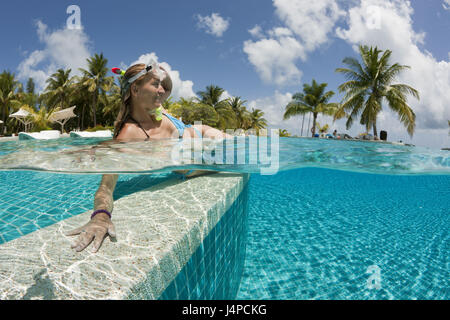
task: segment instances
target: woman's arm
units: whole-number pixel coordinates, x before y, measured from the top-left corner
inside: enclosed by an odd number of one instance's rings
[[[118,174],[104,174],[101,181],[100,185],[95,195],[94,202],[94,211],[102,209],[112,213],[113,209],[113,194],[118,178]]]
[[[233,136],[229,134],[223,132],[219,130],[206,125],[203,125],[199,126],[193,126],[200,130],[204,138],[219,139],[226,139],[233,138]]]
[[[79,235],[76,241],[72,244],[72,248],[79,252],[83,250],[93,241],[92,252],[97,252],[107,234],[108,234],[112,237],[116,237],[115,228],[110,217],[105,213],[97,213],[88,223],[83,226],[69,232],[65,235],[70,236]],[[100,185],[95,195],[94,204],[94,210],[105,210],[112,213],[113,207],[113,194],[118,178],[118,174],[105,174],[102,178]]]

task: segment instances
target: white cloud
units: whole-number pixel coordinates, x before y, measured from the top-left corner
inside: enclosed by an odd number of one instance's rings
[[[229,22],[229,18],[225,19],[220,16],[220,14],[216,13],[212,13],[211,16],[201,16],[199,13],[196,17],[198,21],[197,26],[201,29],[205,29],[206,33],[213,35],[217,37],[221,37],[228,28],[230,23]]]
[[[172,67],[166,62],[160,62],[161,65],[169,74],[173,83],[173,87],[171,96],[175,101],[182,97],[187,99],[196,96],[193,90],[193,82],[189,80],[181,80],[180,76],[180,72],[176,70],[172,70]],[[146,54],[140,56],[137,61],[136,61],[129,65],[131,66],[137,63],[143,63],[148,64],[152,60],[159,63],[158,56],[154,52]]]
[[[249,60],[255,67],[261,79],[267,83],[274,83],[281,86],[291,81],[299,81],[303,73],[296,67],[295,62],[299,59],[306,60],[306,54],[302,45],[293,37],[283,37],[278,39],[262,39],[256,42],[249,40],[245,41],[243,50],[247,55]]]
[[[36,25],[37,27],[37,33],[40,41],[45,47],[41,50],[36,50],[29,54],[18,66],[18,78],[24,81],[30,77],[35,80],[37,90],[42,92],[45,88],[45,82],[49,76],[59,68],[67,69],[68,68],[72,69],[71,75],[75,75],[80,74],[78,68],[86,68],[87,64],[86,59],[90,57],[90,53],[88,47],[90,42],[88,36],[84,33],[83,29],[70,30],[66,28],[57,30],[52,32],[48,31],[48,27],[39,20]]]
[[[336,0],[323,0],[319,1],[301,0],[273,0],[277,15],[286,25],[290,29],[297,35],[308,50],[313,50],[328,40],[328,34],[332,31],[335,24],[338,19],[345,14],[339,7]]]
[[[388,49],[392,50],[391,63],[397,62],[404,65],[409,65],[411,69],[404,71],[396,81],[410,85],[419,91],[421,98],[420,102],[412,98],[408,100],[416,115],[416,129],[443,129],[448,127],[447,120],[450,116],[450,61],[437,61],[430,52],[421,50],[418,45],[424,43],[425,33],[418,33],[413,30],[412,19],[413,10],[409,2],[397,0],[390,1],[386,0],[362,0],[360,5],[353,8],[349,11],[348,29],[337,29],[337,35],[354,46],[361,43],[371,46],[378,46],[381,50]],[[394,115],[390,115],[385,121],[381,120],[381,124],[393,130],[400,128],[405,131]],[[377,16],[378,22],[375,26],[367,22],[367,12],[369,7],[377,7],[378,12]]]
[[[302,73],[295,64],[300,60],[305,61],[308,53],[325,43],[337,20],[345,14],[340,9],[336,0],[311,1],[307,0],[274,0],[275,12],[285,27],[276,27],[268,31],[266,37],[258,25],[249,30],[250,34],[260,40],[255,41],[249,40],[245,41],[243,50],[247,55],[250,62],[255,68],[262,80],[267,83],[274,83],[280,86],[300,81]]]
[[[253,37],[258,38],[262,38],[264,36],[262,30],[262,29],[259,25],[255,25],[253,28],[248,30],[248,31]]]
[[[450,10],[450,0],[443,0],[443,1],[442,5],[445,10]]]
[[[293,32],[289,29],[287,28],[277,27],[273,29],[268,31],[268,35],[273,38],[290,37],[291,37],[293,36]]]
[[[288,92],[286,93],[280,93],[279,91],[275,91],[273,95],[253,100],[248,102],[247,108],[250,112],[253,108],[262,110],[264,113],[264,117],[268,123],[268,128],[277,129],[286,129],[292,134],[299,134],[300,131],[297,117],[287,120],[288,121],[283,120],[283,114],[284,114],[286,105],[292,100],[292,94]]]

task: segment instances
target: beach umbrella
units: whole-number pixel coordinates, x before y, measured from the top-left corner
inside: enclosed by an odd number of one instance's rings
[[[32,114],[27,111],[21,108],[20,110],[15,113],[8,116],[16,119],[24,124],[25,128],[25,132],[27,132],[27,128],[30,123],[32,123],[32,120],[28,117]]]
[[[73,107],[61,110],[62,111],[54,112],[49,118],[50,122],[55,122],[61,125],[61,133],[64,133],[64,126],[67,122],[67,121],[76,116],[73,111],[76,107],[77,106],[73,106]]]

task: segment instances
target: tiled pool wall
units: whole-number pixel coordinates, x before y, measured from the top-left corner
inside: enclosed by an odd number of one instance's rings
[[[190,259],[177,276],[166,289],[159,298],[161,300],[228,300],[235,299],[238,292],[244,265],[246,249],[246,242],[248,222],[248,182],[239,196],[217,224],[196,250]]]

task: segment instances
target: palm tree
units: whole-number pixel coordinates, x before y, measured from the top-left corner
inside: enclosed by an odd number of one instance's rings
[[[250,113],[250,118],[249,127],[245,128],[246,129],[255,129],[258,135],[260,129],[263,129],[267,127],[267,121],[264,117],[263,119],[264,113],[262,110],[252,108],[252,110]]]
[[[292,135],[285,129],[279,129],[279,137],[289,137]]]
[[[311,112],[313,116],[312,135],[314,137],[316,130],[316,122],[318,114],[322,114],[332,116],[338,108],[338,103],[328,103],[329,99],[334,95],[333,91],[324,92],[328,84],[324,83],[319,84],[313,79],[311,85],[307,84],[303,84],[303,93],[298,93],[294,94],[291,102],[286,106],[284,116],[283,114],[284,121],[295,115],[304,115]]]
[[[72,94],[72,104],[79,106],[74,111],[77,116],[76,120],[73,120],[77,122],[76,126],[82,130],[86,129],[84,124],[85,124],[86,106],[89,106],[91,104],[92,98],[85,83],[88,79],[84,77],[74,76],[74,90]],[[72,121],[70,119],[69,123]]]
[[[35,109],[38,102],[39,97],[40,96],[35,93],[35,84],[33,78],[29,78],[26,85],[26,92],[22,100],[28,105]]]
[[[224,130],[228,128],[236,127],[236,118],[233,111],[227,102],[227,100],[220,99],[225,90],[219,87],[214,85],[206,86],[206,90],[197,92],[200,97],[198,100],[201,103],[212,106],[215,110],[219,116],[218,126],[220,130]]]
[[[244,128],[249,125],[250,121],[250,114],[249,112],[244,105],[247,101],[245,100],[241,100],[241,97],[233,97],[227,101],[228,104],[235,114],[236,118],[236,128]]]
[[[101,55],[96,54],[88,60],[87,58],[88,66],[88,70],[80,68],[79,70],[83,73],[82,85],[86,87],[89,93],[91,93],[91,105],[94,123],[94,127],[96,126],[97,122],[96,116],[99,97],[101,94],[104,98],[106,92],[109,91],[114,82],[114,77],[106,77],[108,70],[106,66],[108,61],[101,52]]]
[[[417,90],[405,84],[392,84],[398,74],[402,71],[411,67],[396,63],[391,65],[389,61],[392,52],[388,49],[379,57],[383,51],[376,48],[360,45],[359,50],[362,61],[361,65],[357,59],[349,57],[345,58],[343,61],[349,68],[337,68],[336,72],[343,73],[346,77],[348,81],[339,86],[339,92],[345,92],[345,96],[341,105],[335,116],[335,120],[347,116],[346,126],[348,130],[356,117],[360,116],[360,124],[365,125],[368,132],[372,127],[374,136],[377,136],[377,117],[382,109],[382,103],[386,101],[390,109],[398,114],[400,120],[407,129],[408,134],[412,137],[415,127],[415,115],[413,111],[407,103],[407,95],[410,94],[414,97],[419,100],[419,94]]]
[[[2,110],[2,129],[0,132],[1,133],[5,132],[3,129],[6,124],[6,120],[9,115],[11,108],[15,105],[21,103],[17,100],[20,98],[17,92],[20,87],[21,87],[21,83],[15,79],[15,75],[7,71],[0,74],[0,107]]]
[[[69,107],[71,95],[74,89],[74,78],[70,78],[71,69],[64,70],[59,68],[56,73],[53,74],[46,80],[47,86],[43,95],[45,100],[48,107],[51,108],[59,107],[61,110],[65,108]]]
[[[110,92],[111,93],[106,96],[106,100],[102,111],[105,118],[109,119],[108,123],[113,124],[118,114],[122,104],[122,100],[121,91],[120,87],[115,84],[113,84],[111,88]]]

